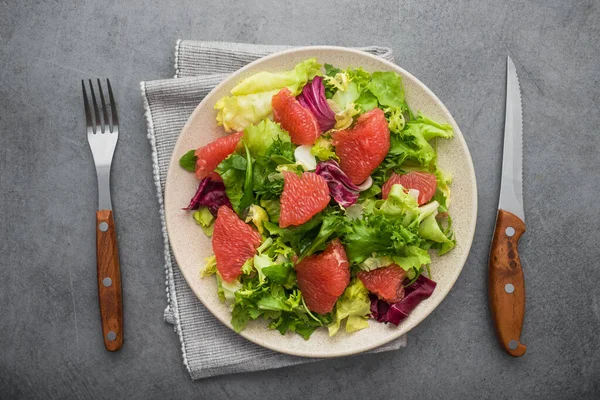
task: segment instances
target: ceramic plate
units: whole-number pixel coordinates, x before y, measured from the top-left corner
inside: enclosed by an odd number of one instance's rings
[[[198,106],[188,120],[176,144],[167,176],[165,198],[166,222],[171,245],[179,267],[193,291],[201,301],[221,322],[230,327],[231,314],[227,306],[218,300],[215,277],[200,279],[199,271],[205,258],[212,255],[211,241],[196,224],[189,213],[182,211],[194,194],[198,184],[194,174],[187,172],[179,166],[178,159],[190,149],[202,146],[225,134],[222,127],[216,125],[214,105],[219,98],[229,95],[230,90],[244,78],[261,71],[275,72],[292,69],[297,63],[307,58],[316,57],[321,64],[328,63],[342,69],[359,66],[368,71],[395,71],[403,77],[407,102],[412,110],[420,111],[434,120],[451,124],[455,133],[454,140],[438,140],[439,165],[454,176],[450,209],[457,242],[455,249],[442,257],[432,256],[431,272],[437,286],[432,296],[423,302],[398,326],[382,324],[370,319],[370,327],[348,335],[342,329],[335,337],[329,337],[325,328],[318,329],[308,341],[296,334],[281,335],[277,330],[267,330],[265,320],[252,321],[240,334],[254,343],[279,352],[308,357],[333,357],[353,354],[376,348],[405,334],[426,318],[443,300],[457,280],[469,253],[475,229],[477,206],[477,195],[474,169],[467,146],[459,128],[447,109],[432,91],[411,74],[394,64],[360,51],[335,47],[303,47],[274,54],[258,60],[241,69],[216,87]]]

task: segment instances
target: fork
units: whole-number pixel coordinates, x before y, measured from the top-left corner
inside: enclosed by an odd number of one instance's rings
[[[82,84],[88,141],[93,157],[97,174],[98,192],[98,209],[96,213],[96,234],[98,293],[104,343],[107,350],[116,351],[122,347],[123,341],[123,321],[121,279],[116,232],[112,210],[110,191],[110,172],[113,155],[118,139],[118,119],[116,107],[110,81],[106,79],[106,85],[108,90],[109,104],[106,103],[100,79],[96,81],[101,105],[102,117],[101,118],[92,80],[88,80],[91,100],[93,106],[91,110],[84,79]]]

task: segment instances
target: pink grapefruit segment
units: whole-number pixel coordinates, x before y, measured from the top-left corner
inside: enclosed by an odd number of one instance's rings
[[[217,139],[203,147],[198,148],[195,152],[197,159],[195,167],[195,171],[197,179],[202,179],[209,175],[224,159],[234,152],[239,142],[243,135],[243,132],[239,132],[223,137]]]
[[[321,314],[325,314],[331,312],[339,296],[344,292],[350,281],[350,275],[349,264],[344,247],[339,240],[336,239],[330,243],[324,251],[320,254],[307,257],[296,265],[297,282],[307,307],[311,311]]]
[[[298,145],[313,144],[321,133],[317,120],[310,110],[301,105],[299,101],[294,97],[289,89],[283,87],[272,99],[273,117],[276,122],[280,123],[281,127],[289,133],[293,143]]]
[[[294,225],[295,226],[300,225],[308,221],[316,214],[324,209],[330,201],[329,190],[327,183],[323,177],[311,172],[304,172],[301,177],[292,172],[284,171],[284,186],[280,201],[280,217],[279,224],[282,228]]]
[[[357,273],[357,277],[361,280],[365,287],[372,293],[378,296],[378,298],[392,304],[401,301],[404,297],[404,287],[402,283],[406,274],[405,270],[394,264],[389,266],[380,268],[370,271],[361,271]]]
[[[358,117],[355,125],[348,129],[335,132],[332,135],[335,151],[340,160],[340,167],[354,184],[359,185],[365,181],[384,159],[388,152],[390,147],[390,133],[384,113],[381,109],[376,108]]]
[[[242,273],[241,269],[243,265],[247,260],[255,255],[257,249],[261,243],[261,235],[249,225],[243,222],[233,210],[226,206],[221,206],[217,213],[217,218],[215,222],[212,240],[212,245],[216,260],[216,266],[219,273],[225,282],[230,282],[238,278]]]

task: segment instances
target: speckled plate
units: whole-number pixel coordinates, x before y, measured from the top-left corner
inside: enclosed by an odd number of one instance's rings
[[[200,279],[199,271],[205,258],[212,255],[211,242],[198,227],[188,213],[182,211],[194,194],[198,184],[194,175],[182,169],[178,164],[179,158],[190,149],[204,145],[225,134],[222,128],[216,125],[214,105],[217,100],[229,94],[230,90],[244,78],[261,71],[279,71],[292,69],[298,62],[310,57],[316,57],[321,64],[329,63],[341,68],[360,66],[368,71],[395,71],[403,76],[407,102],[413,110],[422,112],[434,120],[451,124],[455,133],[455,139],[438,141],[439,164],[453,174],[451,214],[457,241],[455,249],[442,257],[433,256],[431,267],[432,278],[438,283],[432,296],[423,302],[398,326],[370,321],[370,328],[347,335],[342,329],[336,336],[329,338],[326,329],[318,329],[308,341],[295,334],[281,335],[278,331],[267,329],[264,320],[253,321],[239,334],[255,343],[278,352],[307,357],[332,357],[349,355],[373,349],[404,335],[427,317],[442,301],[455,283],[469,254],[475,229],[477,206],[476,182],[473,165],[467,146],[459,128],[450,113],[432,91],[411,74],[394,64],[366,53],[345,48],[320,46],[298,48],[271,55],[258,60],[239,70],[209,93],[191,115],[178,140],[171,160],[166,183],[165,204],[166,222],[171,245],[178,264],[189,285],[200,300],[221,322],[230,327],[230,310],[218,300],[216,282],[213,277]]]

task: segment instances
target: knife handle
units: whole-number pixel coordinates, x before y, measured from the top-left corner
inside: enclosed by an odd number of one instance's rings
[[[491,247],[488,270],[488,288],[490,309],[496,332],[500,344],[508,354],[514,357],[522,356],[526,351],[526,346],[520,343],[520,337],[524,320],[525,306],[525,294],[524,277],[518,250],[518,241],[526,229],[523,221],[515,215],[500,208],[498,211],[495,229]]]
[[[108,351],[117,351],[122,347],[123,341],[123,322],[122,299],[120,266],[118,252],[116,231],[112,211],[110,210],[98,210],[96,214],[97,250],[97,272],[99,305],[101,318],[104,342],[105,346]]]

